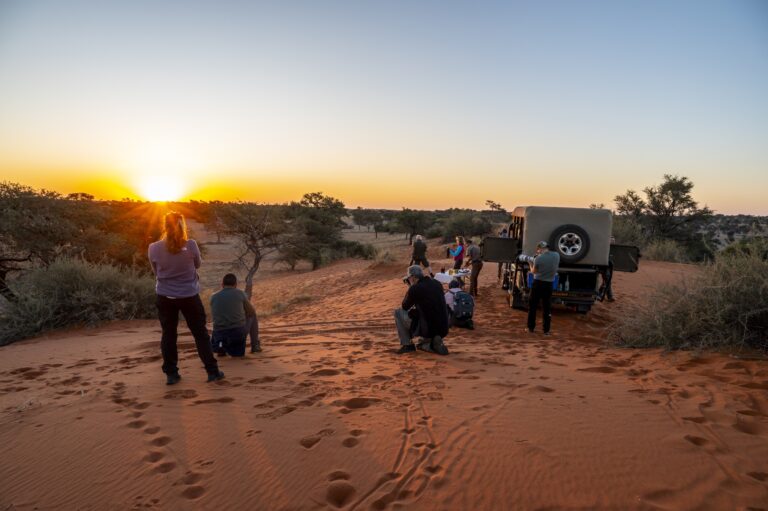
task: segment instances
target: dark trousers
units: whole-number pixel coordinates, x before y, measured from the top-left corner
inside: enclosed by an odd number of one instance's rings
[[[483,266],[483,261],[472,261],[471,266],[470,281],[469,294],[477,298],[478,292],[478,280],[479,274]]]
[[[212,352],[210,338],[206,325],[206,313],[199,295],[191,297],[173,299],[158,295],[157,300],[158,315],[162,329],[161,346],[163,361],[162,371],[167,374],[177,374],[178,368],[177,330],[180,312],[184,315],[187,325],[194,338],[198,354],[206,369],[209,374],[218,372],[218,364]]]
[[[456,270],[462,269],[461,268],[463,263],[463,259],[458,259],[460,260],[455,260],[454,263],[453,269]]]
[[[212,350],[221,354],[225,353],[230,356],[237,357],[245,356],[245,351],[247,331],[245,326],[217,330],[213,330],[211,337]]]
[[[550,331],[551,321],[551,308],[552,282],[547,282],[539,280],[534,280],[530,295],[529,303],[528,324],[528,329],[532,331],[535,329],[536,321],[536,315],[539,301],[542,300],[543,318],[543,331],[546,333]]]
[[[254,316],[247,317],[246,322],[246,331],[248,332],[250,339],[250,345],[252,350],[260,347],[259,328],[258,318],[255,314]]]

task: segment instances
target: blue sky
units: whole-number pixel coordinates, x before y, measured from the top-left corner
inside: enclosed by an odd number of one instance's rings
[[[665,173],[686,175],[696,183],[695,198],[721,212],[768,214],[768,47],[768,1],[591,2],[61,2],[0,0],[0,178],[69,191],[87,190],[102,196],[123,196],[159,174],[184,183],[184,193],[192,197],[278,201],[293,199],[308,191],[323,190],[353,206],[398,207],[481,207],[487,198],[511,207],[524,204],[578,205],[610,201],[615,194],[657,183]]]

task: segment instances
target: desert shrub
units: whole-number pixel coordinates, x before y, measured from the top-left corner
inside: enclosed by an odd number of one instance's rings
[[[753,253],[736,253],[722,255],[712,263],[704,265],[701,272],[686,282],[661,288],[651,297],[646,305],[621,319],[612,329],[610,337],[620,344],[633,347],[663,347],[667,349],[708,349],[753,347],[768,350],[768,261]]]
[[[768,259],[768,238],[754,238],[749,240],[741,240],[724,248],[720,253],[718,257],[731,256],[737,254],[754,254],[763,259]]]
[[[78,259],[63,258],[55,261],[46,267],[40,267],[32,270],[12,282],[13,290],[19,300],[7,303],[0,313],[3,328],[0,332],[0,345],[32,336],[48,330],[75,325],[94,325],[104,321],[124,319],[150,318],[155,316],[155,301],[154,280],[137,272],[108,264],[93,263]]]
[[[677,262],[679,263],[688,261],[685,251],[681,245],[673,240],[660,239],[650,242],[642,251],[643,257],[652,260],[658,261]]]
[[[324,265],[339,259],[350,258],[355,258],[371,260],[376,257],[377,250],[373,245],[360,243],[356,241],[342,240],[338,240],[329,247],[323,248],[320,252],[320,265]]]

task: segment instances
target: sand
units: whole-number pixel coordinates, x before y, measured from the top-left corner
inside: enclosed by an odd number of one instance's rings
[[[523,333],[525,313],[509,309],[496,282],[496,265],[488,263],[482,272],[475,331],[453,330],[446,341],[452,355],[445,357],[424,353],[396,356],[397,340],[391,317],[406,288],[399,279],[407,262],[405,248],[399,246],[388,264],[346,260],[314,272],[267,272],[257,285],[256,310],[278,310],[262,317],[264,353],[220,361],[227,379],[209,385],[186,330],[180,338],[182,383],[168,388],[160,371],[159,326],[153,321],[119,322],[99,328],[60,332],[0,348],[0,509],[350,509],[552,510],[557,509],[768,509],[768,362],[741,356],[620,349],[604,343],[606,330],[617,315],[630,313],[656,285],[691,275],[692,267],[644,261],[638,274],[618,274],[615,279],[616,304],[599,304],[586,316],[556,309],[551,338]]]

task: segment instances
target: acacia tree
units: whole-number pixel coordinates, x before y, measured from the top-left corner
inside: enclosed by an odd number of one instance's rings
[[[11,301],[16,300],[16,296],[8,285],[7,278],[10,273],[21,271],[32,263],[46,265],[50,264],[58,254],[66,250],[74,250],[78,245],[78,239],[88,224],[92,206],[87,202],[65,200],[58,193],[45,190],[37,190],[17,183],[0,182],[0,295]]]
[[[258,270],[263,259],[277,250],[280,244],[280,238],[286,231],[285,215],[279,206],[274,206],[240,202],[236,203],[219,204],[215,206],[215,212],[223,226],[223,232],[238,239],[238,247],[237,262],[246,271],[245,286],[245,295],[250,299],[252,295],[254,277]]]
[[[409,244],[412,244],[413,237],[420,232],[424,232],[427,228],[431,226],[434,220],[432,214],[426,211],[415,210],[405,208],[396,214],[395,218],[398,230],[407,234],[409,240]]]
[[[673,240],[687,245],[690,250],[694,250],[706,256],[707,248],[699,229],[713,213],[707,206],[700,207],[692,195],[694,185],[687,177],[665,174],[663,182],[656,186],[646,187],[643,191],[645,199],[631,189],[624,194],[615,196],[616,210],[618,215],[638,225],[648,239],[662,239]]]
[[[280,249],[283,260],[294,266],[298,260],[307,260],[311,262],[313,271],[323,263],[323,252],[339,244],[342,240],[343,218],[347,214],[345,206],[340,200],[327,196],[320,192],[306,193],[299,202],[292,202],[287,209],[289,227]]]

